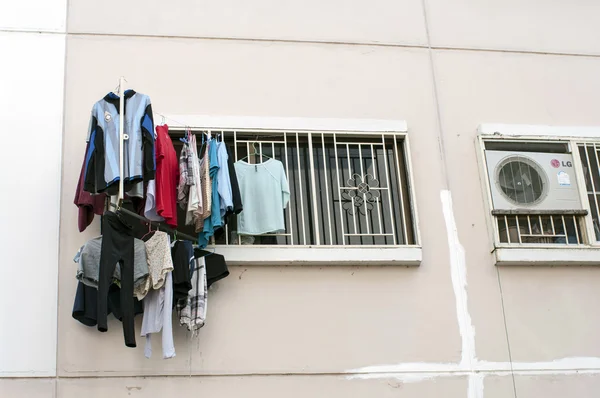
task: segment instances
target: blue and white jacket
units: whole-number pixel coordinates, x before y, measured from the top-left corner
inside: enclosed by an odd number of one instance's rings
[[[117,195],[120,177],[119,172],[119,107],[120,97],[111,92],[93,106],[89,125],[88,136],[89,147],[85,157],[85,169],[84,190],[93,193],[106,193],[110,195]],[[127,193],[137,182],[153,180],[155,176],[155,157],[153,116],[150,99],[147,95],[137,93],[133,90],[126,90],[124,94],[125,99],[124,110],[125,115],[124,129],[129,138],[124,141],[124,186]]]

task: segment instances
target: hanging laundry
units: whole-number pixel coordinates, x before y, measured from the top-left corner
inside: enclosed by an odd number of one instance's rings
[[[226,145],[226,149],[228,157],[227,160],[227,164],[229,172],[230,183],[232,190],[232,209],[228,211],[228,215],[235,214],[239,214],[243,209],[243,204],[240,191],[237,175],[234,164],[234,158],[232,155],[232,151],[230,147]]]
[[[156,179],[152,180],[148,181],[146,191],[146,198],[144,202],[144,209],[143,216],[152,221],[161,222],[165,219],[157,213],[156,208]],[[154,136],[156,147],[156,132]],[[155,155],[156,157],[156,150]]]
[[[82,165],[74,199],[74,203],[78,208],[78,227],[80,232],[82,232],[92,223],[95,214],[98,215],[103,215],[106,197],[106,194],[101,194],[93,195],[83,189],[85,170],[85,157]],[[89,149],[89,142],[86,147],[86,154]]]
[[[207,149],[208,155],[209,172],[212,192],[211,202],[211,215],[204,220],[203,230],[199,233],[198,244],[201,247],[206,247],[210,239],[214,234],[214,230],[222,226],[222,219],[220,213],[220,204],[218,188],[218,182],[217,175],[219,168],[216,141],[214,144],[211,140],[210,145]]]
[[[210,169],[209,150],[212,143],[207,141],[205,153],[200,162],[201,174],[200,176],[201,180],[201,188],[203,204],[202,212],[199,210],[195,216],[195,230],[198,234],[204,229],[204,220],[211,216],[212,210],[212,186],[210,178]]]
[[[132,226],[126,221],[122,215],[112,212],[108,212],[103,215],[102,229],[103,233],[101,249],[98,290],[98,330],[102,332],[108,331],[108,293],[116,263],[119,262],[121,267],[121,307],[123,311],[123,330],[126,347],[136,347],[134,321],[134,299],[133,295],[134,285],[134,239],[132,233]]]
[[[190,269],[192,261],[194,257],[194,250],[191,241],[175,241],[171,249],[171,252],[174,269],[172,273],[173,277],[173,302],[176,304],[181,301],[187,300],[188,292],[192,289]]]
[[[81,282],[78,282],[72,313],[74,319],[87,326],[92,327],[97,325],[98,295],[97,289],[86,285]],[[123,317],[120,300],[120,289],[116,284],[112,284],[109,289],[108,296],[108,314],[113,314],[121,322]],[[143,303],[134,298],[134,315],[138,315],[143,313]]]
[[[179,160],[179,166],[180,176],[178,186],[178,193],[177,198],[181,208],[183,209],[187,209],[188,198],[190,187],[194,185],[193,165],[194,157],[190,147],[190,134],[186,132]]]
[[[227,154],[227,164],[229,179],[229,185],[231,186],[232,202],[232,207],[228,208],[223,218],[223,225],[228,224],[231,217],[238,214],[243,210],[243,206],[237,175],[235,169],[233,157],[231,148],[228,145],[224,144]],[[225,228],[222,228],[215,232],[215,238],[221,238],[225,233]],[[232,235],[236,235],[236,231],[231,231]],[[236,241],[237,238],[232,237],[232,241]]]
[[[193,266],[191,279],[192,287],[188,294],[187,300],[178,304],[179,315],[180,319],[180,324],[195,334],[205,323],[207,311],[207,286],[205,262],[204,258],[199,258],[192,261]]]
[[[155,231],[153,235],[144,243],[147,256],[148,272],[148,277],[144,279],[144,283],[139,285],[138,288],[134,288],[134,294],[140,301],[146,296],[151,289],[158,290],[164,285],[166,279],[166,275],[173,270],[173,264],[171,256],[171,248],[169,242],[169,237],[167,233],[159,231]]]
[[[207,197],[209,186],[206,182],[206,170],[204,170],[204,163],[199,158],[199,156],[196,145],[193,149],[194,159],[194,165],[193,163],[195,185],[194,186],[197,190],[197,192],[199,203],[198,207],[193,211],[193,223],[195,232],[199,232],[203,226],[204,215],[208,206],[209,215],[210,213],[210,197]],[[208,141],[206,144],[208,149]],[[203,139],[204,142],[204,135],[202,135]]]
[[[238,235],[260,235],[268,233],[282,232],[285,230],[284,211],[289,201],[290,193],[285,171],[282,163],[275,159],[269,159],[262,163],[250,164],[242,160],[236,161],[235,166],[242,200],[245,208],[238,216]]]
[[[119,144],[120,140],[119,123],[119,103],[121,98],[111,92],[93,106],[88,132],[88,138],[89,148],[86,154],[85,163],[84,189],[91,193],[105,193],[115,196],[118,192],[120,175],[119,164]],[[124,186],[126,191],[130,191],[138,182],[153,180],[155,175],[154,131],[150,98],[146,95],[128,89],[124,94],[125,102],[124,106],[125,114],[124,126],[128,139],[124,141],[123,161],[124,179]],[[144,195],[140,189],[138,184],[134,196]]]
[[[175,358],[176,354],[173,340],[172,323],[172,309],[173,305],[172,286],[172,274],[168,273],[163,287],[158,290],[151,290],[143,301],[144,305],[144,313],[141,331],[141,336],[146,338],[144,354],[146,358],[150,358],[152,354],[151,334],[162,332],[162,343],[163,359]]]
[[[189,189],[186,217],[186,225],[195,225],[195,218],[199,212],[202,212],[203,204],[201,189],[200,170],[196,148],[196,139],[195,135],[190,135],[189,140],[189,150],[192,157],[192,161],[191,168],[193,184]]]
[[[208,289],[214,283],[228,276],[229,274],[228,268],[226,264],[224,256],[200,249],[194,249],[194,257],[197,258],[203,257],[205,260],[206,269],[207,285]]]
[[[222,220],[227,212],[233,210],[232,188],[228,165],[228,156],[226,146],[223,142],[217,142],[217,155],[219,167],[217,172],[218,188],[220,203],[220,215]]]
[[[177,156],[171,139],[168,133],[168,125],[156,126],[156,203],[156,210],[159,215],[164,218],[166,223],[173,227],[177,227],[177,187],[179,180],[179,168]]]
[[[76,278],[86,285],[96,289],[98,288],[100,269],[101,250],[103,237],[101,236],[88,241],[82,246],[74,257],[74,262],[78,263],[78,268]],[[149,275],[146,247],[143,241],[139,239],[134,239],[134,273],[133,277],[134,281],[134,289],[143,287]],[[121,278],[121,266],[115,266],[114,272],[112,278],[116,281],[120,282]]]
[[[165,219],[157,213],[156,206],[156,180],[150,180],[148,183],[144,211],[144,216],[148,219],[152,221],[161,222]]]
[[[153,287],[144,293],[144,314],[141,335],[146,337],[145,350],[145,357],[150,358],[152,353],[151,342],[151,334],[162,332],[163,359],[171,358],[176,355],[173,341],[172,326],[173,291],[173,281],[171,272],[174,268],[171,256],[171,249],[169,237],[166,233],[157,231],[146,243],[150,273],[146,287]]]

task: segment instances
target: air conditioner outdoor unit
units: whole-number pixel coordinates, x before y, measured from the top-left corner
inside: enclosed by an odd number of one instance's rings
[[[583,209],[579,194],[577,181],[571,154],[555,153],[516,152],[485,150],[486,160],[494,210],[579,210]]]

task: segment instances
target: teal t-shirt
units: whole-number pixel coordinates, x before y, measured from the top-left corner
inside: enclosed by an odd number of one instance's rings
[[[270,159],[262,163],[250,164],[244,161],[238,161],[234,164],[243,205],[243,210],[238,216],[238,235],[258,235],[285,231],[284,210],[287,206],[290,196],[289,187],[283,164],[275,159]]]

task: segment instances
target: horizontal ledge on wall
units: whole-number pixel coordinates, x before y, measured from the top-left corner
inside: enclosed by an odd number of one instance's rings
[[[554,266],[572,266],[591,265],[595,266],[600,265],[600,247],[583,247],[559,248],[555,247],[547,248],[502,247],[495,250],[496,262],[497,266],[505,265],[508,266],[521,265]]]
[[[341,265],[387,265],[416,266],[420,265],[422,258],[422,248],[417,246],[401,247],[375,247],[313,246],[292,246],[274,247],[270,245],[230,245],[228,246],[217,246],[215,252],[224,256],[228,264],[233,265],[328,265],[332,266]]]
[[[508,209],[504,210],[500,209],[496,209],[491,212],[493,216],[508,215],[587,215],[588,211],[584,209],[578,210],[560,210],[532,209]]]
[[[499,134],[502,136],[545,136],[562,137],[566,138],[573,137],[596,138],[600,137],[600,126],[560,126],[538,125],[508,124],[502,124],[487,123],[478,125],[478,134],[489,135]]]
[[[310,118],[298,117],[268,117],[246,116],[222,116],[200,115],[182,115],[164,114],[165,123],[173,127],[184,127],[223,130],[250,129],[316,131],[329,131],[386,132],[407,132],[407,123],[403,120],[369,119]],[[161,122],[163,114],[155,112],[154,117],[155,123]]]

